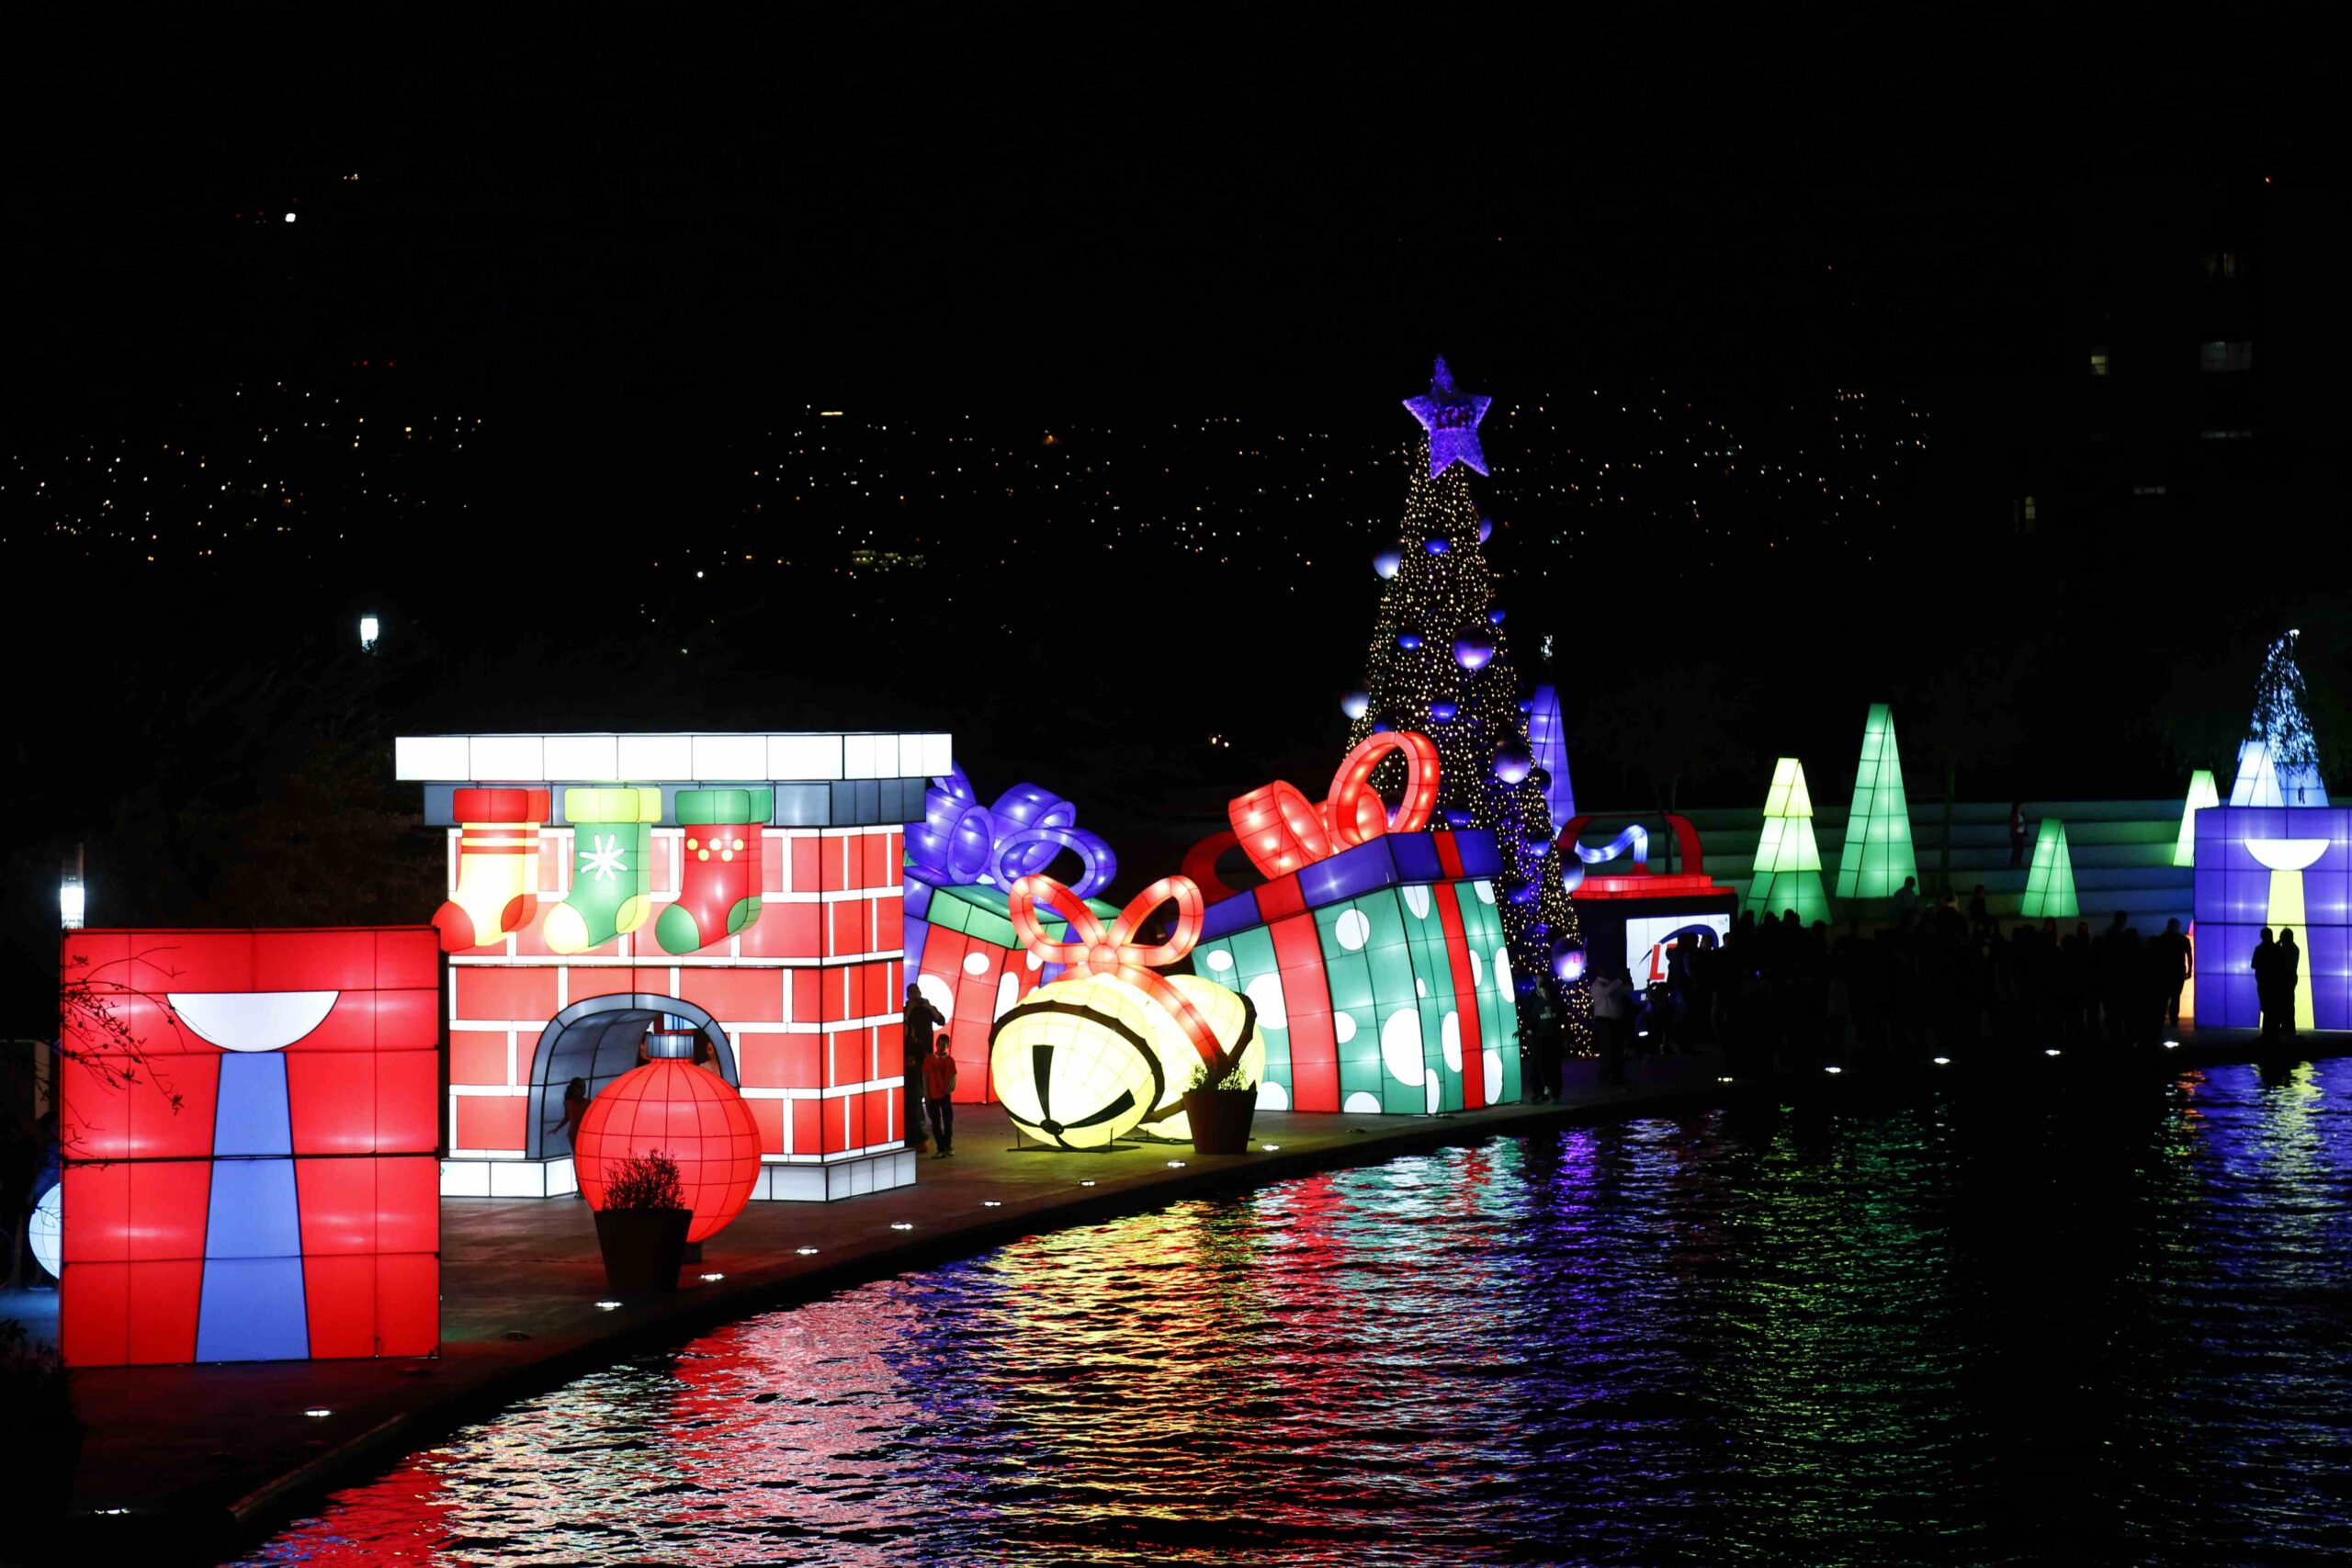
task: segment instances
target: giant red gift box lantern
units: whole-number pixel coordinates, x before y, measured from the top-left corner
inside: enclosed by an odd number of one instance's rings
[[[1230,829],[1195,845],[1183,868],[1210,900],[1193,960],[1197,970],[1250,998],[1267,1061],[1259,1103],[1268,1109],[1429,1115],[1510,1101],[1519,1095],[1518,1016],[1494,884],[1504,867],[1490,832],[1427,830],[1438,794],[1439,756],[1432,742],[1415,730],[1374,734],[1345,759],[1324,801],[1315,803],[1288,783],[1270,784],[1229,803]],[[1402,760],[1406,785],[1393,817],[1371,785],[1372,772],[1392,753]],[[1237,892],[1218,877],[1218,856],[1238,844],[1265,882]]]
[[[64,1048],[79,1056],[62,1071],[63,1172],[61,1339],[71,1366],[431,1354],[438,1344],[437,1046],[438,954],[435,932],[423,927],[267,931],[73,931],[63,938]]]

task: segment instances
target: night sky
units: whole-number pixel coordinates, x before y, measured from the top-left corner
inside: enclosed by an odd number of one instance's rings
[[[2339,175],[2331,7],[2249,6],[2193,17],[2163,7],[877,5],[833,8],[753,6],[49,7],[45,47],[12,50],[9,288],[57,397],[198,382],[238,369],[397,358],[499,396],[608,410],[671,397],[717,406],[772,396],[1027,397],[1054,411],[1201,398],[1283,405],[1396,375],[1437,346],[1513,387],[1589,367],[1644,378],[2009,374],[2029,365],[2060,301],[2070,211],[2139,181],[2196,188],[2256,174],[2309,192]]]
[[[961,573],[895,581],[852,611],[814,570],[831,511],[764,511],[745,487],[817,407],[945,432],[967,417],[1005,452],[1060,429],[1132,462],[1134,431],[1230,415],[1262,446],[1312,434],[1393,457],[1434,352],[1490,395],[1506,592],[1560,639],[1571,712],[1639,688],[1667,735],[1693,681],[1733,694],[1668,773],[1707,799],[1759,795],[1774,750],[1814,746],[1839,776],[1863,701],[1998,684],[2015,724],[1980,792],[2168,793],[2199,745],[2243,724],[2258,649],[2285,616],[2302,622],[2322,737],[2352,629],[2324,584],[2289,564],[2199,588],[2194,567],[2226,532],[2342,529],[2340,16],[2326,5],[2169,7],[875,5],[39,6],[12,29],[0,99],[6,139],[4,547],[24,604],[9,635],[30,721],[14,767],[33,821],[11,864],[11,929],[39,933],[60,841],[105,840],[138,895],[103,918],[271,919],[220,861],[292,794],[331,798],[362,774],[379,728],[944,724],[968,735],[984,786],[1048,773],[1134,841],[1270,776],[1328,771],[1376,586],[1360,564],[1403,506],[1402,472],[1367,464],[1280,525],[1243,509],[1232,526],[1266,553],[1250,572],[1133,553],[1043,588],[1038,557],[986,576],[991,528],[1060,550],[1101,529],[1101,515],[944,506],[904,525]],[[1611,528],[1499,476],[1546,474],[1538,441],[1615,443],[1621,429],[1505,421],[1503,404],[1664,398],[1792,451],[1802,413],[1844,388],[1928,412],[1936,439],[1884,492],[1892,522],[1870,549],[1772,546],[1787,518],[1758,514],[1749,555],[1717,558],[1653,520]],[[86,447],[248,440],[259,389],[391,423],[481,418],[479,444],[413,480],[435,506],[326,513],[312,457],[300,547],[193,557],[182,513],[162,572],[120,542],[60,536],[54,472]],[[2098,467],[2196,422],[2133,412],[2089,435],[2070,422],[2085,348],[2126,313],[2188,354],[2211,327],[2167,293],[2225,220],[2261,233],[2259,453],[2147,513],[2016,534],[2018,497],[2138,479]],[[639,581],[652,544],[795,558],[791,572],[731,587],[683,665],[662,662],[683,590]],[[389,596],[402,642],[372,671],[335,673],[354,606]],[[483,602],[468,547],[540,563],[515,603]],[[355,738],[343,761],[303,751],[325,712]],[[1668,781],[1596,757],[1596,775],[1639,797]],[[1050,700],[1024,686],[1023,668],[1060,673]],[[1573,534],[1577,577],[1544,576]]]

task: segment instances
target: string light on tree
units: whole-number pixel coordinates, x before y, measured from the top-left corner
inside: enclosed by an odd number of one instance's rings
[[[1351,747],[1378,730],[1417,730],[1430,736],[1441,754],[1441,799],[1431,827],[1471,827],[1493,832],[1505,865],[1498,899],[1522,1008],[1541,986],[1579,1044],[1588,1037],[1586,993],[1555,959],[1561,951],[1583,952],[1577,915],[1551,850],[1551,818],[1537,775],[1484,542],[1493,530],[1470,491],[1470,475],[1489,472],[1478,433],[1491,399],[1461,391],[1440,358],[1428,394],[1404,402],[1421,428],[1397,547],[1374,558],[1383,583],[1363,692],[1349,694]],[[1392,761],[1374,778],[1386,794],[1401,783],[1401,771]]]

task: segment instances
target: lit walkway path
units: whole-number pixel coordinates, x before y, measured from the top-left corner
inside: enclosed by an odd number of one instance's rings
[[[1261,1114],[1250,1155],[1204,1159],[1186,1145],[1141,1145],[1112,1153],[1012,1152],[1010,1125],[995,1108],[959,1107],[956,1156],[921,1161],[917,1187],[831,1204],[754,1203],[686,1269],[675,1295],[600,1310],[605,1292],[589,1210],[578,1201],[443,1201],[443,1354],[437,1359],[88,1370],[73,1374],[76,1404],[90,1429],[74,1499],[78,1529],[193,1559],[222,1548],[237,1527],[268,1523],[321,1484],[396,1458],[458,1421],[631,1352],[741,1315],[1035,1232],[1212,1190],[1688,1094],[1718,1093],[1716,1059],[1696,1056],[1635,1062],[1631,1088],[1600,1091],[1583,1063],[1563,1107],[1511,1106],[1436,1119]],[[40,1327],[43,1302],[17,1294],[6,1306]]]

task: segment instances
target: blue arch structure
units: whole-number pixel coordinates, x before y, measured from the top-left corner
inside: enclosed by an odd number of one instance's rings
[[[587,1077],[592,1098],[639,1064],[639,1048],[650,1025],[695,1029],[711,1043],[720,1076],[731,1085],[741,1086],[736,1055],[725,1031],[710,1015],[692,1003],[664,995],[625,993],[590,998],[561,1010],[544,1027],[532,1058],[526,1154],[532,1160],[570,1156],[570,1134],[563,1119],[563,1092],[571,1077]]]

